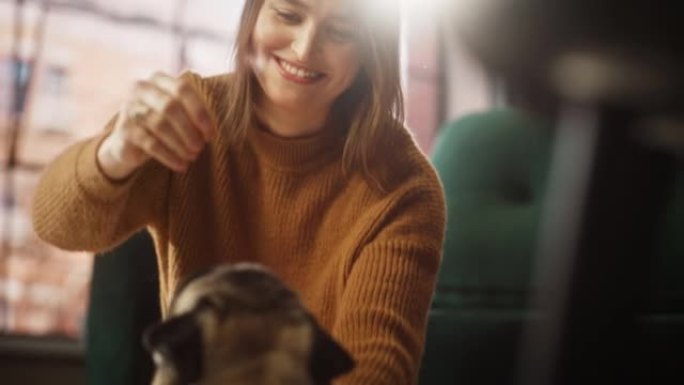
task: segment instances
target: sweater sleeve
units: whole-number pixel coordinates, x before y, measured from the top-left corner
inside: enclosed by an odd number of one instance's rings
[[[34,229],[40,238],[61,248],[71,250],[100,251],[112,248],[146,225],[154,225],[156,221],[163,222],[164,208],[167,204],[172,172],[156,161],[150,160],[123,182],[112,181],[102,172],[96,160],[96,154],[99,146],[112,129],[115,122],[115,117],[110,120],[103,134],[71,146],[46,168],[40,180],[34,196],[32,217]],[[211,89],[198,74],[188,71],[179,75],[192,83],[206,103],[210,102],[208,94]]]
[[[123,182],[112,181],[102,172],[96,160],[97,149],[112,127],[114,120],[113,118],[102,135],[74,144],[54,160],[45,170],[41,177],[33,198],[32,217],[34,229],[41,239],[58,247],[69,250],[99,251],[108,249],[123,241],[137,230],[152,222],[155,216],[161,212],[162,205],[165,201],[166,187],[170,172],[160,166],[157,162],[149,161]]]
[[[339,379],[336,385],[408,385],[416,382],[424,345],[428,311],[434,291],[437,273],[441,257],[445,223],[444,198],[440,188],[427,191],[414,191],[406,194],[391,206],[376,226],[377,230],[372,238],[363,248],[353,264],[347,280],[334,326],[333,333],[350,352],[356,361],[356,368],[349,374]]]

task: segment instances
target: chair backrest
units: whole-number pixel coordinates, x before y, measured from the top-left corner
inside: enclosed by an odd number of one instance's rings
[[[420,385],[453,384],[507,384],[512,380],[520,332],[527,316],[525,309],[530,287],[531,264],[548,165],[552,131],[550,125],[533,115],[510,109],[503,109],[468,116],[446,125],[439,134],[432,159],[444,186],[448,210],[445,249],[436,292],[430,315],[425,353],[420,378]]]
[[[88,383],[92,385],[113,385],[117,384],[148,385],[151,381],[154,367],[150,358],[142,343],[142,335],[145,328],[161,318],[159,302],[159,285],[155,251],[151,237],[147,231],[142,231],[110,251],[95,256],[90,289],[90,300],[87,311],[86,340],[86,364]]]

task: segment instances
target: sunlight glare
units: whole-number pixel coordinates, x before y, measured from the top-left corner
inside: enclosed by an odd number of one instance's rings
[[[400,10],[405,15],[432,15],[436,16],[451,7],[452,0],[367,0],[362,2],[367,11],[375,20],[382,20],[384,15],[392,14],[387,10]]]

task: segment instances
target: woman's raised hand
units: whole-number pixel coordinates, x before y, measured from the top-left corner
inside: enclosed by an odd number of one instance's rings
[[[214,135],[215,131],[209,112],[200,96],[187,78],[183,76],[177,78],[159,72],[150,79],[136,82],[131,95],[121,108],[112,131],[99,147],[97,154],[97,160],[104,173],[109,177],[115,179],[124,179],[150,158],[155,159],[165,166],[177,172],[185,171],[190,163],[195,160],[207,141]]]

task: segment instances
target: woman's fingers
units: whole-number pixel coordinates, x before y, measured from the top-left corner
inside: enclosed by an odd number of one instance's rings
[[[184,76],[177,79],[158,72],[148,81],[140,81],[136,83],[132,95],[123,111],[125,116],[119,130],[122,144],[129,143],[128,151],[121,150],[122,155],[129,154],[127,162],[131,162],[135,152],[140,151],[138,159],[144,154],[157,160],[166,166],[176,171],[184,171],[190,162],[194,161],[206,143],[214,134],[215,129],[207,109],[202,100],[188,80]]]
[[[189,162],[185,160],[174,151],[170,149],[160,137],[154,134],[141,122],[135,122],[136,128],[129,131],[129,140],[139,148],[150,156],[169,168],[175,171],[181,172],[186,170]]]
[[[172,136],[179,139],[183,149],[178,155],[182,155],[187,152],[195,156],[205,144],[202,134],[190,119],[181,101],[158,87],[155,83],[149,82],[139,82],[137,89],[137,97],[141,103],[151,107],[152,111],[147,117],[146,122],[147,126],[155,135]]]
[[[169,149],[179,156],[187,161],[194,161],[202,147],[203,143],[198,139],[188,139],[193,135],[182,132],[186,131],[178,124],[173,123],[163,115],[152,108],[145,119],[145,129],[156,137]],[[190,140],[193,144],[188,144]]]
[[[176,100],[179,101],[186,113],[186,115],[192,122],[195,127],[201,132],[204,139],[208,141],[214,134],[215,129],[211,119],[210,114],[201,98],[196,91],[190,82],[182,75],[178,79],[162,73],[158,72],[152,78],[152,82],[158,87]]]

